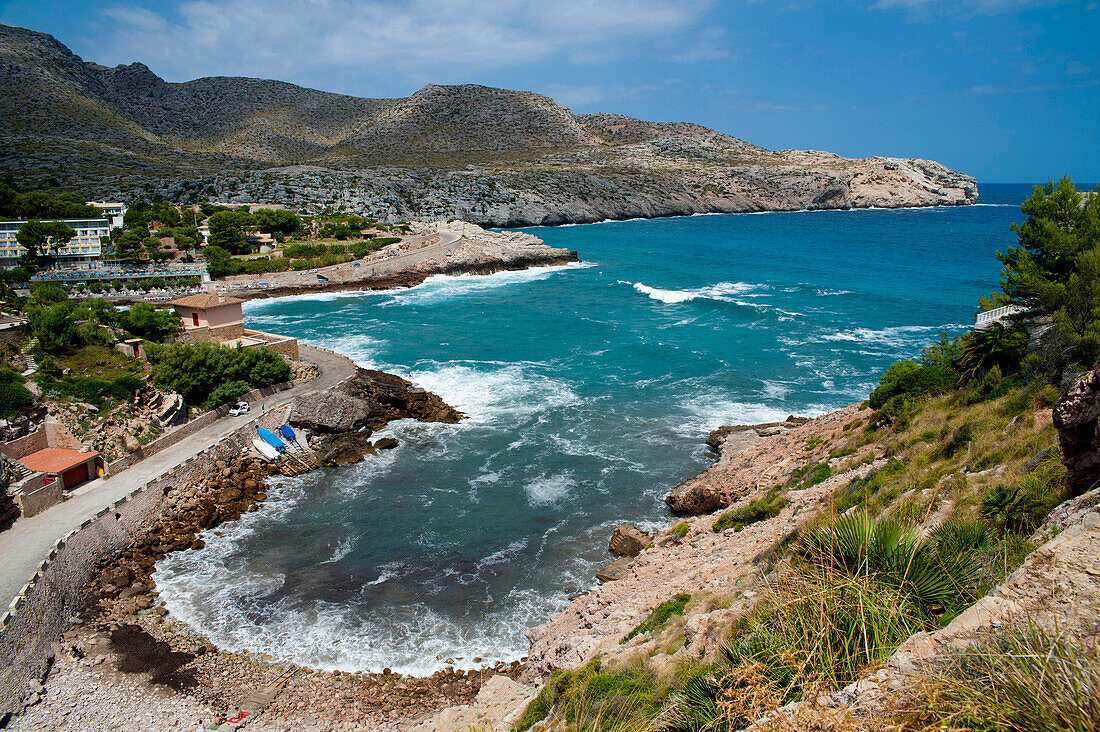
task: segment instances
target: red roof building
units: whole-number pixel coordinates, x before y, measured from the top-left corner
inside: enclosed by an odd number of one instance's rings
[[[97,476],[97,468],[102,466],[99,452],[91,451],[81,451],[59,448],[46,448],[22,457],[18,461],[32,471],[47,473],[47,483],[60,479],[64,488],[68,490]]]

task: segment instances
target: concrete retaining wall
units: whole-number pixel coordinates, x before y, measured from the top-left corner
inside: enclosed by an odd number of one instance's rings
[[[16,499],[19,504],[22,515],[26,517],[33,516],[61,501],[63,492],[62,480],[55,480],[50,483],[44,483],[45,474],[39,473],[28,479],[27,484],[23,486],[21,492],[16,494]]]
[[[0,722],[9,714],[18,712],[33,693],[28,682],[43,679],[54,656],[54,647],[78,610],[85,587],[97,569],[127,548],[154,526],[156,521],[169,507],[169,496],[206,480],[213,473],[217,460],[229,461],[250,445],[255,425],[276,426],[286,419],[290,406],[284,406],[248,422],[225,440],[189,459],[175,469],[164,473],[103,510],[57,542],[37,570],[0,619]]]

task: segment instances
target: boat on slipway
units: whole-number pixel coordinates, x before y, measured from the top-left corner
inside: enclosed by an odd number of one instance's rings
[[[269,460],[278,460],[280,456],[279,451],[274,447],[258,437],[252,439],[252,443],[255,449],[264,457]]]

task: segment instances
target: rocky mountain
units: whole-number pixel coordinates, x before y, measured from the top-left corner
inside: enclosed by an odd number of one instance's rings
[[[471,85],[427,86],[406,99],[367,99],[312,90],[277,81],[221,77],[169,84],[140,63],[110,68],[83,61],[50,35],[0,24],[0,167],[30,178],[53,175],[98,197],[115,198],[158,193],[174,201],[203,198],[233,202],[277,202],[304,208],[332,207],[390,219],[463,219],[490,226],[547,224],[711,212],[968,204],[977,198],[974,179],[932,161],[878,157],[852,160],[816,151],[771,151],[691,123],[652,123],[612,114],[578,115],[543,95]]]

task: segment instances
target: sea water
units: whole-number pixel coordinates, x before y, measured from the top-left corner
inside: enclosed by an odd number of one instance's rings
[[[582,263],[481,276],[439,276],[407,290],[312,295],[246,303],[248,325],[344,352],[363,366],[395,372],[437,393],[467,416],[457,426],[398,421],[379,434],[398,438],[400,446],[356,464],[273,481],[264,505],[233,523],[203,534],[205,549],[175,553],[159,563],[155,580],[171,612],[227,649],[265,652],[280,660],[319,668],[430,674],[451,658],[460,669],[523,656],[528,645],[524,632],[566,606],[571,596],[595,585],[594,570],[610,559],[605,546],[614,527],[625,522],[656,530],[673,520],[661,501],[670,489],[710,463],[703,439],[718,425],[780,420],[789,415],[817,415],[865,398],[890,362],[916,355],[942,332],[960,333],[974,320],[976,298],[997,288],[999,268],[993,254],[1015,243],[1008,224],[1021,219],[1022,186],[983,186],[980,206],[947,208],[715,215],[528,229],[551,245],[578,250]]]

